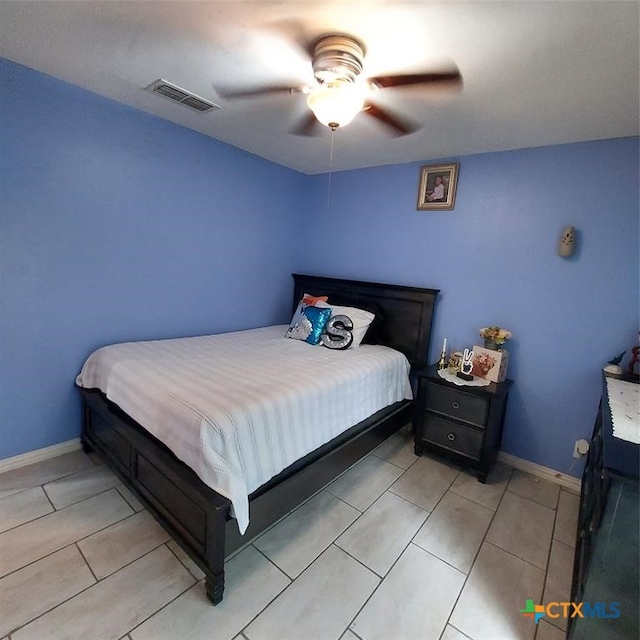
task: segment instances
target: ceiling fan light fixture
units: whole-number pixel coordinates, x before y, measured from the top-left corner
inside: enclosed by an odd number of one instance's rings
[[[307,98],[307,104],[316,117],[318,121],[333,130],[345,126],[350,123],[363,108],[365,99],[365,90],[360,84],[341,83],[337,85],[331,84],[318,86],[311,91]]]

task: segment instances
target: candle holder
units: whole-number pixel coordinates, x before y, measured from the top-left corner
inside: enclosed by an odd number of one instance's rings
[[[437,367],[439,370],[447,367],[447,359],[446,355],[447,343],[447,338],[444,338],[444,340],[440,357]]]

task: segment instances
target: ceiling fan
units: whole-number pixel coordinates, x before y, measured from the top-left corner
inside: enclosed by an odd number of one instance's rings
[[[302,93],[307,95],[307,104],[310,111],[291,131],[298,135],[312,135],[317,132],[318,123],[324,124],[333,131],[348,124],[358,113],[362,112],[384,124],[396,135],[408,135],[419,128],[416,124],[375,104],[371,98],[377,90],[397,87],[416,86],[441,87],[458,90],[462,85],[462,77],[457,68],[446,71],[366,77],[362,75],[365,52],[364,46],[356,39],[347,35],[326,35],[317,40],[311,50],[313,71],[316,82],[313,86],[288,86],[280,85],[228,92],[218,89],[218,94],[224,98],[255,97],[286,93]]]

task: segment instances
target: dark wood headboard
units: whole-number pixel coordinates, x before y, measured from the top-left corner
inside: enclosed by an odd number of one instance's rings
[[[330,303],[361,308],[378,312],[381,317],[376,327],[376,342],[393,348],[403,353],[414,368],[422,368],[429,363],[429,350],[431,329],[435,302],[439,290],[397,285],[297,274],[293,274],[295,284],[293,302],[294,310],[304,293],[316,296],[327,295]]]

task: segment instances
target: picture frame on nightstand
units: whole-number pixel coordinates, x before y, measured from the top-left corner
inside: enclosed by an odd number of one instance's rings
[[[472,375],[478,377],[486,379],[496,383],[503,382],[506,378],[509,359],[509,353],[505,350],[492,350],[478,346],[473,346],[473,353],[474,355],[473,360]]]

